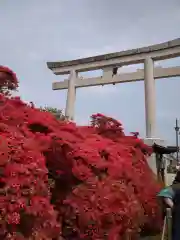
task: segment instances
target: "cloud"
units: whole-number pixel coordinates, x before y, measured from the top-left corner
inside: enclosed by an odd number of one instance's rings
[[[91,87],[88,89],[89,93],[94,94],[99,93],[97,94],[101,94],[104,98],[105,96],[106,95],[110,95],[117,91],[117,88],[115,86],[111,85],[110,86],[106,85],[107,86],[99,86]]]
[[[28,58],[29,58],[33,61],[43,61],[43,59],[42,55],[40,55],[36,52],[34,51],[32,51],[28,53]]]

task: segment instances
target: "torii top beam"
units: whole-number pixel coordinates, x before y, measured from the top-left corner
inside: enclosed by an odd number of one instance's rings
[[[47,67],[51,70],[57,75],[69,74],[72,69],[78,72],[100,69],[111,66],[112,67],[118,67],[124,65],[143,63],[146,57],[148,57],[154,60],[154,61],[167,59],[176,57],[180,56],[180,38],[179,38],[163,43],[135,49],[124,51],[112,53],[96,56],[69,61],[53,62],[47,62]]]

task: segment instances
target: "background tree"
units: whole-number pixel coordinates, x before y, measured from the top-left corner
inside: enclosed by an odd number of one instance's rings
[[[64,121],[65,119],[65,117],[62,111],[63,110],[56,109],[58,108],[48,107],[40,107],[41,111],[44,111],[52,113],[58,120],[60,120]]]

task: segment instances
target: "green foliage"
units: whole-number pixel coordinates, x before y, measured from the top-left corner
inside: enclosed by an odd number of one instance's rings
[[[40,107],[40,110],[43,111],[49,112],[53,114],[58,120],[63,120],[61,121],[65,120],[65,117],[62,111],[63,110],[56,109],[58,108],[48,107]]]

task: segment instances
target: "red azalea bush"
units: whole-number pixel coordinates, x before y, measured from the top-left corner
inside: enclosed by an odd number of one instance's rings
[[[139,237],[138,233],[143,230],[159,230],[161,225],[161,215],[156,197],[160,187],[148,165],[146,159],[151,153],[151,149],[140,140],[137,133],[132,136],[125,136],[121,125],[118,121],[99,114],[92,116],[92,126],[77,127],[75,123],[59,121],[51,114],[35,108],[32,104],[28,105],[24,103],[18,98],[12,98],[0,95],[0,184],[0,239],[57,239],[60,235],[67,239],[103,239],[118,240],[123,239],[129,233],[134,240]]]
[[[15,73],[13,71],[6,67],[0,65],[0,92],[7,95],[9,94],[9,91],[16,90],[18,87],[18,80]]]

